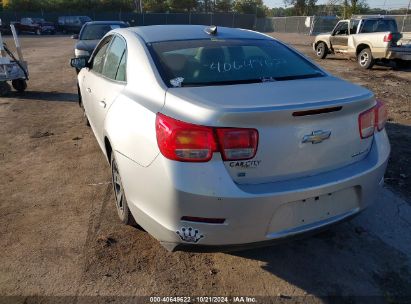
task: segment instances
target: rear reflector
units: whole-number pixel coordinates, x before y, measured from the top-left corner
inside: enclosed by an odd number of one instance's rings
[[[312,110],[302,111],[293,112],[292,115],[297,117],[300,116],[304,116],[315,115],[325,113],[327,113],[339,111],[342,109],[342,106],[338,106],[338,107],[325,108]]]
[[[198,217],[184,216],[180,219],[183,221],[196,222],[202,223],[219,224],[223,224],[225,221],[225,219],[217,218],[206,218]]]
[[[196,125],[177,120],[162,114],[158,112],[156,120],[156,127],[157,143],[162,154],[168,159],[186,162],[206,162],[210,160],[214,152],[220,151],[222,156],[223,160],[244,160],[253,158],[256,154],[258,143],[258,131],[254,129],[238,128],[219,128]]]

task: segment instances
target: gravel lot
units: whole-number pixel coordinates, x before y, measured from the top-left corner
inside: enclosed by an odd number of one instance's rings
[[[360,70],[355,63],[339,58],[332,58],[318,62],[326,69],[338,76],[370,88],[389,105],[390,123],[387,127],[392,145],[392,154],[386,178],[389,189],[384,190],[377,202],[355,219],[312,237],[267,248],[231,253],[198,254],[181,252],[170,253],[163,249],[157,241],[141,230],[121,225],[118,221],[111,189],[109,167],[91,131],[82,122],[82,113],[77,104],[75,72],[68,66],[74,42],[68,37],[28,37],[21,38],[31,75],[27,93],[0,99],[0,277],[0,296],[23,296],[18,298],[0,297],[0,303],[55,302],[60,299],[64,303],[80,303],[86,300],[83,296],[176,296],[213,295],[276,296],[275,301],[283,303],[334,303],[348,299],[328,298],[335,295],[353,296],[380,296],[372,299],[373,303],[394,302],[401,299],[411,302],[411,70],[398,70],[391,66],[377,66],[371,71]],[[311,37],[295,35],[275,35],[312,57]],[[269,303],[269,298],[258,298],[259,303]],[[125,298],[105,299],[106,303],[112,300],[122,302]],[[354,298],[352,302],[362,302],[369,298]],[[36,300],[27,296],[46,296]],[[50,296],[72,296],[63,299]]]

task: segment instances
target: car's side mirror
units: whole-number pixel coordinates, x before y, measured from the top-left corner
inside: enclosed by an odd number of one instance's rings
[[[77,34],[75,34],[70,37],[73,39],[79,39],[79,35]]]
[[[75,68],[79,70],[88,66],[88,62],[87,59],[89,59],[84,57],[80,57],[78,58],[72,58],[70,62],[70,65]]]

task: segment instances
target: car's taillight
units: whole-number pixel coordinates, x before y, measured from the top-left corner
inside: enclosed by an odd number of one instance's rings
[[[390,34],[386,34],[384,37],[383,41],[386,42],[390,42],[393,38],[393,37],[392,33],[388,33]]]
[[[364,112],[359,115],[359,127],[360,135],[362,139],[368,138],[374,134],[375,124],[375,109],[373,108]]]
[[[187,123],[177,120],[171,118],[162,114],[158,113],[156,120],[156,130],[158,146],[162,154],[169,159],[182,161],[195,162],[200,162],[209,161],[212,157],[213,152],[216,150],[216,144],[213,129],[209,127],[205,127]]]
[[[384,129],[387,118],[387,110],[385,105],[381,101],[377,101],[377,104],[372,108],[360,114],[358,119],[359,123],[359,130],[361,138],[364,139],[369,137],[373,135],[376,128],[379,132]]]
[[[156,120],[156,128],[157,142],[161,153],[168,159],[186,162],[207,162],[212,158],[213,152],[221,151],[223,160],[243,160],[253,158],[256,154],[258,142],[258,132],[254,129],[232,128],[218,128],[196,125],[177,120],[162,114],[158,112]]]
[[[257,149],[258,139],[258,134],[257,130],[253,129],[222,128],[218,128],[217,131],[218,141],[222,156],[224,160],[239,160],[250,159],[254,157],[256,153]]]
[[[384,129],[388,116],[387,108],[383,102],[379,101],[377,101],[377,105],[375,107],[376,114],[375,117],[375,124],[377,128],[378,131],[380,131],[383,129]]]

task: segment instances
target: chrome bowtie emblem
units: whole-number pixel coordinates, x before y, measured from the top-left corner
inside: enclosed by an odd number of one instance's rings
[[[307,135],[304,136],[302,142],[303,143],[311,142],[313,144],[321,143],[323,141],[329,138],[331,134],[331,131],[316,130],[318,131],[313,131],[311,134]]]

